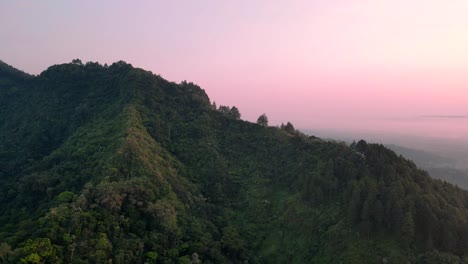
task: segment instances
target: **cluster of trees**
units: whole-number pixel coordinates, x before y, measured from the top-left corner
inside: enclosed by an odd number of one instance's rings
[[[351,146],[325,141],[302,134],[289,122],[278,127],[268,127],[268,117],[263,113],[255,124],[241,121],[238,108],[212,104],[202,89],[191,83],[176,84],[122,62],[107,67],[75,61],[69,64],[53,66],[39,76],[22,81],[0,74],[0,83],[14,85],[16,89],[0,89],[0,117],[4,122],[0,129],[0,260],[9,263],[219,263],[227,262],[370,263],[386,260],[390,263],[466,263],[466,249],[468,242],[468,193],[447,183],[432,179],[412,163],[381,146],[361,141]]]
[[[228,106],[220,105],[218,109],[215,102],[213,102],[212,107],[212,109],[216,110],[228,117],[231,118],[238,120],[240,120],[241,116],[239,109],[235,106],[232,107],[232,108]]]

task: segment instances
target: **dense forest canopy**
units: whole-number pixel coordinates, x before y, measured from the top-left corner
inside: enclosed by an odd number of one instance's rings
[[[448,183],[430,178],[427,173],[383,146],[362,141],[349,146],[302,134],[289,122],[278,127],[268,126],[268,117],[262,114],[256,123],[242,121],[240,110],[233,106],[216,106],[199,86],[186,82],[177,84],[121,61],[109,66],[75,60],[71,63],[52,66],[37,76],[31,76],[0,62],[0,212],[0,261],[9,263],[468,263],[468,192]]]

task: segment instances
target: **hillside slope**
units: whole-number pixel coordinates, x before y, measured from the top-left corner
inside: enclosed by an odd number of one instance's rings
[[[53,66],[36,77],[0,68],[0,244],[0,257],[11,263],[240,263],[402,263],[463,263],[468,246],[468,193],[447,183],[432,179],[413,164],[380,145],[374,145],[361,141],[351,147],[306,136],[294,130],[260,126],[234,118],[214,109],[204,91],[192,83],[171,83],[153,74],[120,61],[110,66],[74,61],[74,63]]]
[[[450,158],[436,155],[427,151],[413,149],[399,146],[395,145],[387,145],[386,147],[405,157],[410,159],[414,161],[417,166],[427,171],[432,177],[447,181],[458,186],[467,190],[468,188],[468,169],[459,166],[459,161],[451,159]]]

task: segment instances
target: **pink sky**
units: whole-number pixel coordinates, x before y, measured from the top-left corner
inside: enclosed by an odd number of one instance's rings
[[[337,0],[297,1],[251,0],[221,1],[217,0],[133,1],[99,1],[19,0],[0,2],[0,34],[1,38],[0,59],[28,72],[37,74],[52,64],[70,62],[73,58],[110,63],[122,59],[134,65],[154,72],[169,80],[178,82],[185,80],[197,83],[219,104],[238,106],[245,120],[254,120],[265,111],[273,124],[290,121],[298,128],[345,129],[381,129],[412,133],[468,135],[468,118],[449,121],[454,125],[428,125],[424,122],[402,122],[423,115],[468,115],[468,14],[468,0]]]

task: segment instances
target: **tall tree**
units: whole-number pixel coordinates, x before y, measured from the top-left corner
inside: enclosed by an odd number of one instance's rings
[[[241,115],[237,107],[234,106],[229,110],[228,115],[229,117],[239,120],[241,116]]]
[[[404,242],[408,245],[412,244],[415,234],[415,226],[413,218],[411,212],[406,212],[402,222],[400,233],[401,231],[401,236]]]
[[[267,127],[265,126],[268,126],[268,118],[265,113],[261,115],[260,115],[257,120],[257,124]]]

